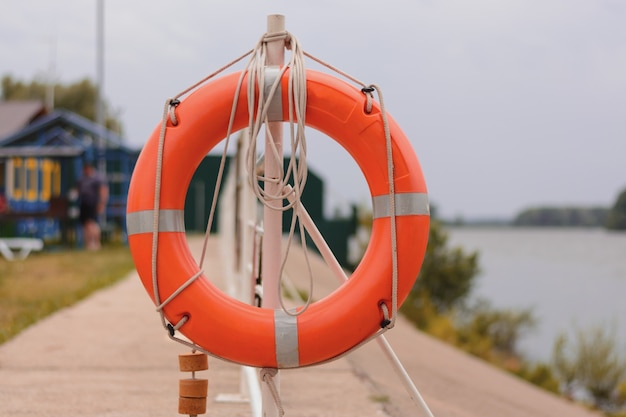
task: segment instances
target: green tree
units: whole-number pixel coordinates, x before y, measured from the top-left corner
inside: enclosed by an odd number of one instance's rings
[[[95,104],[96,100],[97,88],[89,79],[85,78],[77,82],[65,85],[56,83],[52,88],[54,89],[54,107],[71,111],[80,115],[92,121],[96,121],[96,108]],[[30,82],[26,82],[14,79],[8,75],[2,77],[1,86],[1,99],[6,100],[39,100],[44,101],[48,87],[47,83],[41,80],[35,79]],[[119,118],[115,116],[109,104],[105,100],[104,104],[105,120],[105,124],[107,128],[119,134],[122,134],[122,126]]]
[[[587,331],[577,330],[575,343],[571,344],[566,334],[559,335],[554,347],[552,360],[555,372],[561,382],[565,395],[573,397],[577,390],[583,389],[593,400],[594,406],[605,411],[613,411],[623,403],[623,385],[626,375],[626,361],[618,353],[615,332],[600,326],[596,326]]]
[[[474,280],[479,272],[477,252],[467,253],[460,247],[448,248],[448,235],[441,224],[433,219],[430,229],[428,246],[422,267],[417,280],[411,292],[411,298],[414,304],[428,298],[439,314],[450,310],[455,306],[461,305],[467,298],[473,286]]]
[[[606,228],[613,230],[626,230],[626,188],[618,196],[616,201],[611,209],[608,214],[606,222]]]

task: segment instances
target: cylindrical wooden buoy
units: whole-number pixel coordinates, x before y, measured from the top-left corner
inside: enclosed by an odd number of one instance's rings
[[[195,371],[208,370],[208,355],[204,353],[195,351],[190,353],[179,354],[179,367],[181,372],[192,372],[192,379],[179,379],[179,414],[187,414],[191,416],[195,416],[206,413],[207,406],[208,384],[208,380],[195,378]]]
[[[179,382],[179,397],[196,398],[206,398],[208,394],[208,379],[180,379]]]
[[[195,353],[179,354],[179,366],[181,372],[192,372],[204,370],[208,370],[208,358],[206,354],[201,352],[193,352]]]
[[[200,398],[179,397],[179,401],[178,414],[184,414],[193,415],[204,414],[206,413],[207,403],[206,397]]]

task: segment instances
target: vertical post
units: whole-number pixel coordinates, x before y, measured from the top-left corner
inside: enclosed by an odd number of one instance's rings
[[[102,153],[104,152],[104,117],[103,100],[104,68],[104,0],[97,0],[96,31],[96,84],[95,121],[99,128],[99,136],[97,139],[99,158],[103,157]],[[101,164],[103,161],[99,161]]]
[[[48,111],[51,112],[54,110],[55,97],[56,69],[56,42],[57,44],[56,37],[52,37],[50,45],[50,59],[47,77],[45,97],[45,106]]]
[[[104,68],[104,58],[103,60],[104,50],[104,0],[97,0],[96,21],[96,101],[95,105],[96,112],[95,116],[96,118],[96,123],[102,126],[103,124],[102,93],[104,73],[103,66]]]
[[[105,138],[106,132],[104,116],[103,97],[104,73],[104,0],[97,0],[96,23],[96,101],[95,105],[96,113],[96,122],[99,132],[96,141],[97,163],[97,169],[102,177],[106,179],[106,165]],[[99,220],[102,227],[106,222],[106,207],[104,211],[100,216]]]
[[[270,203],[271,207],[264,206],[264,232],[262,252],[262,258],[263,296],[262,307],[274,309],[279,307],[278,291],[280,267],[282,230],[282,201],[275,201]],[[265,178],[278,179],[283,173],[283,153],[282,122],[269,122],[265,129],[271,133],[271,135],[266,134],[264,166]],[[282,66],[284,62],[284,39],[267,43],[267,51],[266,66]],[[271,392],[267,384],[262,384],[263,417],[279,417],[279,412]],[[285,20],[283,15],[268,15],[267,20],[267,34],[285,31]],[[279,185],[270,181],[265,181],[264,188],[271,194],[277,194],[281,191]],[[279,373],[274,378],[274,385],[279,391]],[[268,151],[273,145],[278,151],[276,156]]]

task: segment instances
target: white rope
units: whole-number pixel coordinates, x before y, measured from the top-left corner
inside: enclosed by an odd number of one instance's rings
[[[174,330],[178,330],[188,319],[186,315],[178,324],[168,324],[163,310],[164,306],[177,297],[181,292],[203,274],[202,267],[206,254],[209,236],[213,221],[224,170],[228,146],[234,123],[234,117],[238,104],[238,100],[245,76],[248,75],[248,92],[250,116],[249,126],[251,143],[255,144],[262,123],[267,123],[267,113],[269,105],[286,70],[290,69],[288,86],[289,102],[289,115],[292,155],[285,175],[275,181],[283,186],[279,188],[285,191],[290,177],[293,177],[293,193],[296,202],[282,207],[282,202],[289,194],[270,195],[258,186],[258,180],[269,180],[262,176],[256,177],[256,158],[249,165],[250,180],[257,196],[263,203],[268,205],[277,200],[281,201],[281,210],[287,210],[300,204],[300,197],[305,184],[308,171],[306,163],[306,147],[304,134],[306,103],[306,71],[303,60],[303,52],[296,38],[286,32],[277,34],[264,35],[253,50],[249,51],[166,101],[163,113],[158,145],[155,178],[152,251],[151,258],[153,293],[162,324],[168,331],[172,339],[192,348],[210,354],[201,347],[174,336]],[[234,96],[228,128],[206,229],[203,247],[199,262],[200,271],[185,282],[162,303],[159,288],[157,269],[160,202],[163,157],[168,121],[177,126],[176,108],[181,98],[249,55],[251,59],[239,79]],[[266,43],[278,39],[285,39],[293,53],[290,62],[284,66],[269,92],[268,97],[264,98],[264,65],[266,53]],[[282,277],[297,219],[297,210],[294,210],[287,249],[282,261],[280,273]],[[301,314],[311,302],[312,292],[312,269],[307,255],[306,262],[310,280],[309,298],[304,307],[296,314]],[[254,119],[254,106],[255,84],[260,90],[258,117]],[[304,228],[300,223],[300,234],[303,247],[307,246]],[[283,303],[281,292],[277,288],[283,310],[290,315]],[[255,149],[255,153],[248,153],[249,157],[256,154],[256,146],[249,146]],[[269,150],[276,156],[278,151],[274,148]],[[300,163],[296,162],[299,153]]]
[[[267,384],[270,391],[273,399],[277,407],[279,414],[281,417],[284,415],[284,411],[278,390],[274,382],[274,377],[277,375],[278,371],[276,368],[261,368],[260,373],[260,377],[263,382]]]
[[[159,222],[160,214],[160,201],[163,159],[163,151],[165,144],[168,120],[175,126],[179,123],[175,111],[181,97],[195,89],[252,53],[249,51],[178,94],[174,97],[166,100],[164,107],[160,129],[156,163],[153,214],[153,230],[151,260],[151,270],[154,300],[164,328],[168,330],[170,338],[184,345],[210,355],[212,354],[194,343],[175,337],[175,333],[188,319],[187,315],[177,323],[172,325],[167,322],[163,308],[168,303],[181,293],[185,288],[202,275],[202,263],[205,257],[208,235],[215,208],[215,204],[223,171],[225,158],[223,157],[221,163],[209,221],[201,258],[199,265],[200,271],[185,282],[172,294],[167,298],[165,302],[161,302],[157,271]],[[230,134],[231,121],[224,151],[226,151]]]
[[[163,147],[164,149],[165,136],[167,125],[167,117],[172,100],[168,99],[165,104],[163,114],[159,138],[157,153],[157,160],[155,176],[155,193],[153,209],[153,225],[152,244],[151,261],[153,292],[156,305],[161,304],[158,282],[157,269],[158,245],[160,210],[160,198],[162,171]],[[167,329],[166,319],[162,311],[159,311],[162,324]]]
[[[385,327],[390,328],[394,328],[398,307],[397,302],[398,272],[397,235],[396,222],[394,170],[392,146],[390,130],[382,92],[379,86],[372,84],[369,87],[374,89],[377,93],[381,109],[381,114],[385,136],[387,157],[387,163],[389,190],[390,222],[392,273],[392,313],[390,323]]]
[[[379,100],[386,145],[388,179],[389,187],[390,229],[391,237],[392,282],[392,313],[391,318],[385,327],[389,329],[394,327],[398,308],[397,299],[398,266],[397,255],[397,238],[395,200],[394,166],[393,162],[392,143],[387,114],[381,88],[375,84],[368,85],[363,82],[326,62],[312,55],[305,52],[305,56],[361,86],[363,92],[366,96],[366,112],[371,113],[373,106],[372,101],[373,97],[372,92],[376,91]]]
[[[312,302],[313,286],[312,268],[307,253],[305,257],[309,279],[309,295],[303,307],[296,312],[286,309],[280,288],[284,270],[297,225],[298,225],[302,247],[306,247],[306,235],[302,223],[298,221],[298,207],[301,203],[301,196],[305,186],[308,173],[306,154],[305,120],[306,114],[306,68],[304,62],[304,54],[296,38],[287,32],[277,34],[265,35],[259,42],[252,55],[252,59],[247,68],[248,78],[249,143],[246,161],[249,183],[258,200],[271,209],[283,211],[294,209],[285,251],[282,257],[276,290],[282,310],[289,315],[298,315],[303,313]],[[278,178],[269,178],[265,174],[257,175],[257,138],[264,123],[266,127],[265,132],[268,138],[269,149],[265,149],[266,155],[270,154],[274,159],[283,161],[282,152],[277,149],[268,127],[268,111],[285,73],[288,69],[288,107],[291,156],[286,170],[280,172]],[[291,51],[291,58],[279,71],[278,75],[265,96],[265,65],[267,53],[267,42],[279,39],[285,39],[287,46]],[[278,193],[272,194],[265,188],[261,187],[260,182],[271,182],[277,185]],[[293,187],[288,183],[293,179]],[[289,201],[285,206],[285,199]]]
[[[295,37],[286,31],[276,34],[265,34],[254,48],[183,91],[172,99],[167,100],[163,115],[157,155],[153,227],[152,276],[154,295],[163,324],[170,332],[172,338],[195,349],[208,353],[200,347],[173,337],[172,330],[180,327],[182,323],[172,326],[167,324],[162,308],[201,275],[201,271],[189,279],[163,302],[159,293],[157,272],[159,208],[163,152],[168,118],[174,126],[178,123],[175,110],[179,98],[198,88],[210,79],[250,55],[250,60],[241,75],[236,88],[228,128],[205,235],[204,243],[199,263],[200,270],[204,261],[224,169],[227,149],[232,131],[239,96],[246,75],[248,76],[249,144],[247,157],[248,179],[256,196],[264,205],[284,211],[294,209],[285,251],[281,264],[277,290],[281,307],[286,314],[295,315],[302,314],[312,302],[313,286],[312,270],[306,250],[305,257],[309,279],[309,293],[305,304],[296,313],[285,307],[280,288],[284,270],[297,224],[302,246],[306,248],[306,235],[304,226],[298,219],[300,200],[307,179],[306,142],[305,134],[306,114],[306,70],[303,57],[308,57],[361,86],[367,100],[366,111],[372,111],[373,90],[378,94],[386,143],[390,205],[392,277],[392,309],[391,319],[386,312],[384,329],[394,327],[397,310],[397,282],[398,276],[394,173],[391,137],[381,89],[376,85],[367,85],[357,79],[321,60],[303,51]],[[279,178],[269,178],[256,174],[257,152],[256,142],[262,125],[268,123],[268,109],[287,69],[289,69],[288,88],[288,106],[291,155],[287,168]],[[292,52],[289,62],[282,67],[265,97],[265,59],[267,55],[267,42],[284,39],[287,46]],[[262,181],[272,181],[278,184],[279,193],[271,195],[258,184]],[[274,146],[270,131],[266,128],[270,146],[265,152],[281,159],[279,152]],[[288,185],[292,177],[294,186]],[[387,306],[379,306],[384,312]]]

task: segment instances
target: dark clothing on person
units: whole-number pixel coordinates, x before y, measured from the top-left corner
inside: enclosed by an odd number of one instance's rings
[[[82,224],[89,220],[97,221],[98,217],[98,205],[100,202],[101,195],[100,193],[101,187],[105,185],[104,181],[98,173],[93,173],[93,175],[81,177],[77,184],[79,199],[80,214],[79,219]]]
[[[80,211],[79,214],[79,219],[81,224],[85,224],[89,220],[98,221],[97,204],[94,205],[90,204],[86,204],[81,202],[79,206]]]

